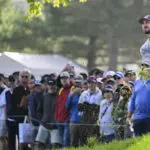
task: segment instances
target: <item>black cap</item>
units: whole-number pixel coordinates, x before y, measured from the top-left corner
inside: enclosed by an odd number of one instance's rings
[[[8,77],[8,81],[11,82],[15,82],[15,79],[13,75],[11,75]]]
[[[125,73],[124,77],[125,75],[125,77],[129,75],[136,75],[136,73],[132,70],[127,70]]]
[[[144,20],[146,20],[150,21],[150,15],[147,15],[139,19],[139,23],[142,24]]]
[[[44,75],[43,75],[41,79],[41,83],[49,83],[47,82],[51,79],[50,75],[46,74]]]

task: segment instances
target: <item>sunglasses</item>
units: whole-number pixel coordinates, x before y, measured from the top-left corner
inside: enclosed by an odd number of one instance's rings
[[[20,76],[24,79],[28,79],[28,76]]]
[[[106,90],[105,89],[104,93],[112,93],[112,91]]]
[[[122,78],[118,77],[113,78],[116,80],[120,80]]]

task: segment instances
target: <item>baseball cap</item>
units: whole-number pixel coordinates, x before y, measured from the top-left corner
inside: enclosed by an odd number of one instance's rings
[[[110,71],[105,72],[104,74],[104,78],[107,78],[109,76],[114,76],[115,74],[115,72],[110,70]]]
[[[124,74],[121,72],[116,72],[114,76],[115,78],[116,76],[120,78],[124,78]]]
[[[75,77],[75,82],[82,83],[83,81],[84,80],[82,75],[79,75]]]
[[[66,71],[65,71],[60,74],[60,78],[70,78],[70,76],[68,72]]]
[[[147,15],[139,19],[139,23],[142,24],[144,20],[146,20],[150,21],[150,15]]]

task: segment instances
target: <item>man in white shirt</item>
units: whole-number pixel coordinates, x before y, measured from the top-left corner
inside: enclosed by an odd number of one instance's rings
[[[113,120],[112,116],[113,106],[112,100],[113,94],[113,89],[110,85],[108,86],[104,89],[103,94],[105,99],[102,100],[100,106],[99,121],[100,119],[100,127],[101,141],[104,142],[108,142],[112,141],[115,137],[115,131],[113,125]]]
[[[88,90],[87,90],[83,92],[82,93],[79,99],[79,109],[81,116],[81,122],[85,125],[83,129],[84,130],[83,134],[84,132],[85,141],[86,141],[88,137],[95,136],[95,135],[98,136],[98,129],[95,125],[98,119],[99,107],[102,97],[102,93],[97,86],[97,81],[95,77],[92,76],[88,78]]]

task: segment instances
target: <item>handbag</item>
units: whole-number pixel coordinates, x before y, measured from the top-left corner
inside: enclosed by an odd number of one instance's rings
[[[19,123],[19,143],[24,143],[29,144],[34,142],[33,131],[34,133],[34,126],[30,123],[29,122],[28,118],[26,115],[23,123]]]

